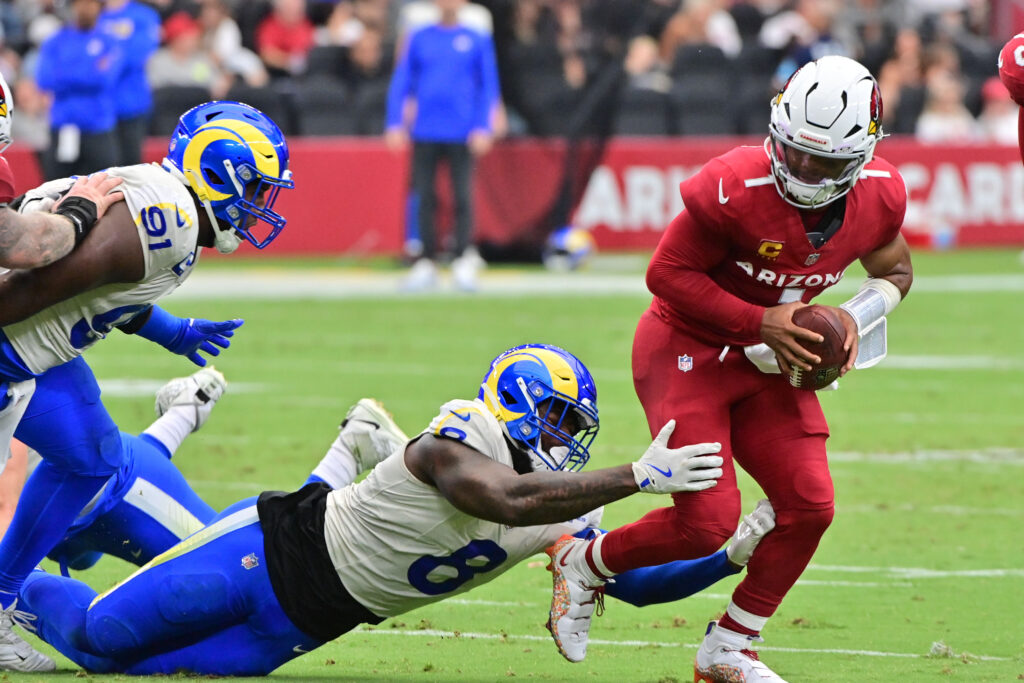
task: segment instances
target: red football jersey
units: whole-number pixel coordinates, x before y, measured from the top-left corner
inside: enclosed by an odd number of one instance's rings
[[[0,156],[0,204],[8,204],[15,196],[13,173],[6,159]]]
[[[713,344],[759,344],[760,323],[765,308],[793,301],[807,302],[838,281],[849,264],[892,242],[898,235],[906,208],[906,192],[903,180],[891,164],[875,156],[847,197],[843,225],[821,248],[814,248],[807,237],[800,210],[784,201],[775,187],[768,156],[762,147],[740,147],[712,160],[680,186],[685,210],[670,224],[660,242],[647,273],[647,285],[655,296],[652,308],[661,318]]]

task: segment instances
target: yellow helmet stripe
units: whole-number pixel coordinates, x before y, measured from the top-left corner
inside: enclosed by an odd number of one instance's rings
[[[211,143],[222,140],[243,140],[252,151],[257,170],[270,177],[280,177],[280,160],[273,145],[262,131],[247,122],[235,120],[221,120],[210,122],[200,127],[188,143],[183,155],[183,169],[192,172],[185,175],[192,179],[193,188],[201,198],[207,198],[211,201],[218,201],[228,199],[231,195],[217,191],[206,182],[199,170],[202,154]]]
[[[264,133],[253,125],[245,121],[233,119],[211,121],[198,129],[203,130],[208,127],[225,128],[236,133],[240,139],[244,140],[253,153],[257,169],[264,175],[274,178],[281,176],[280,161],[276,149]]]

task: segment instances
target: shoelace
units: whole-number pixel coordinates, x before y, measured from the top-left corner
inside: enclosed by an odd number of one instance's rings
[[[759,661],[759,656],[757,652],[752,650],[744,649],[739,652],[746,656],[755,661]]]
[[[33,634],[37,633],[37,629],[35,623],[38,619],[37,615],[27,612],[15,609],[11,615],[11,621],[25,630]]]
[[[605,595],[605,586],[601,586],[594,589],[595,595],[594,594],[595,610],[595,616],[599,617],[603,615],[605,610],[605,605],[604,601]]]

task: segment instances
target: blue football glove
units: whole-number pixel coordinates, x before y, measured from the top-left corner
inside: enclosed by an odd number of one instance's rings
[[[184,319],[174,316],[154,305],[149,318],[135,333],[159,344],[172,352],[186,357],[198,366],[205,366],[208,362],[199,352],[214,356],[219,355],[221,348],[227,349],[230,345],[229,337],[233,336],[235,330],[244,323],[243,318],[225,321],[213,321],[192,318]]]

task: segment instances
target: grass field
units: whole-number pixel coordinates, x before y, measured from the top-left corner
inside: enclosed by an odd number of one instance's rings
[[[838,502],[836,518],[809,568],[766,629],[762,658],[789,681],[1006,681],[1024,678],[1024,383],[1024,269],[1014,251],[916,254],[917,281],[909,299],[890,318],[890,357],[882,366],[846,377],[840,391],[821,395],[832,429],[830,449]],[[338,266],[330,261],[241,263],[220,260],[202,264],[185,292],[165,302],[173,313],[217,319],[245,317],[231,349],[216,363],[232,384],[207,425],[184,443],[175,460],[201,494],[216,508],[268,488],[298,487],[331,441],[347,406],[362,395],[381,398],[409,433],[422,428],[447,398],[473,396],[490,358],[513,344],[538,340],[565,346],[585,360],[597,380],[602,424],[591,466],[613,465],[639,457],[650,438],[632,387],[628,359],[635,322],[649,301],[642,288],[643,264],[633,261],[562,282],[514,269],[491,269],[482,294],[398,297],[389,291],[398,273],[362,267],[366,286],[336,281]],[[409,680],[692,681],[692,657],[708,620],[721,614],[735,581],[729,579],[686,601],[640,609],[609,600],[606,614],[594,622],[588,659],[574,666],[560,659],[543,626],[551,591],[541,556],[473,592],[344,637],[276,671],[275,680]],[[141,340],[114,335],[86,355],[104,387],[106,403],[124,430],[140,431],[152,417],[152,391],[170,377],[193,371],[189,363]],[[662,501],[638,496],[609,506],[603,520],[609,528],[631,521]],[[80,577],[102,588],[127,575],[128,566],[110,557]],[[745,509],[760,495],[749,478],[742,478]],[[57,680],[80,676],[68,660],[60,659]],[[291,283],[318,282],[314,290],[296,296]],[[491,290],[533,282],[512,295]],[[237,284],[230,299],[218,293],[225,282]],[[928,656],[936,642],[947,654]],[[616,294],[614,282],[631,283]]]

